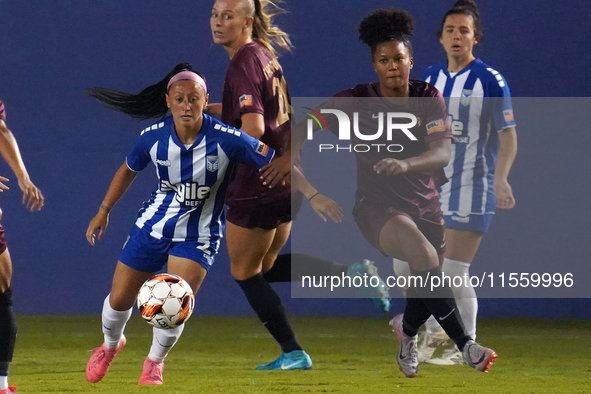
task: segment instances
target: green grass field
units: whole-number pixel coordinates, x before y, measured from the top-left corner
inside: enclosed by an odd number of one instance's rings
[[[293,318],[292,322],[300,340],[315,361],[312,371],[253,371],[256,365],[267,362],[279,355],[279,349],[255,317],[226,318],[193,316],[189,321],[182,337],[167,359],[164,371],[164,387],[138,386],[137,381],[151,342],[151,328],[137,316],[133,316],[126,330],[128,344],[115,360],[108,375],[98,385],[85,382],[85,368],[89,355],[86,350],[98,346],[102,341],[99,316],[18,316],[19,334],[9,382],[16,382],[19,393],[296,393],[487,393],[591,393],[591,321],[556,321],[527,319],[484,319],[479,322],[479,341],[495,349],[500,356],[489,374],[480,373],[465,366],[443,366],[421,365],[419,376],[413,379],[405,378],[398,369],[395,359],[397,343],[385,319],[323,318]]]

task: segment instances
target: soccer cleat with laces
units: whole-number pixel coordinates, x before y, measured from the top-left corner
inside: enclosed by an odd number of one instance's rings
[[[368,278],[361,283],[367,283],[369,286],[364,286],[356,287],[364,296],[372,300],[372,302],[382,311],[387,313],[390,309],[390,297],[388,288],[383,280],[379,276],[374,263],[366,259],[364,259],[348,267],[347,274],[352,280],[358,276],[363,278],[366,274]],[[378,280],[371,280],[374,276]],[[375,287],[371,284],[378,284]]]
[[[126,344],[126,340],[125,336],[122,336],[118,347],[114,349],[106,347],[104,342],[100,347],[90,350],[92,354],[88,362],[86,370],[86,378],[89,383],[98,383],[107,373],[114,358],[125,345]]]
[[[445,332],[441,331],[431,332],[426,331],[419,335],[418,344],[418,358],[419,362],[429,362],[438,346],[442,345],[449,338]]]
[[[403,332],[403,314],[399,314],[393,318],[390,322],[393,331],[397,336],[399,343],[399,350],[397,356],[397,361],[400,369],[406,377],[411,378],[418,376],[418,364],[417,341],[418,335],[411,337],[407,335]]]
[[[287,353],[283,353],[275,360],[267,364],[257,366],[255,369],[258,370],[298,370],[296,369],[308,370],[312,368],[312,361],[309,355],[305,351],[301,350],[297,350]]]
[[[494,350],[485,347],[479,344],[472,340],[469,340],[466,344],[462,352],[463,357],[466,363],[471,367],[478,370],[483,372],[488,373],[494,362],[498,357]]]
[[[159,385],[163,384],[163,379],[162,375],[164,362],[156,362],[152,361],[149,357],[146,357],[143,366],[142,374],[139,380],[138,384],[143,385]]]
[[[10,385],[12,386],[8,386],[8,388],[4,390],[0,390],[0,394],[13,394],[17,392],[16,386],[14,385]]]

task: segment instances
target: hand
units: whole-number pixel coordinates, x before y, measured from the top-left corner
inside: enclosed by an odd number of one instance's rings
[[[336,223],[342,222],[344,215],[341,207],[332,199],[326,196],[321,194],[316,194],[310,201],[311,206],[324,222],[328,221],[325,216],[325,215],[329,217]]]
[[[397,175],[402,174],[408,171],[409,165],[406,161],[390,158],[386,158],[381,160],[373,166],[374,171],[378,174],[384,173],[389,176],[392,175]]]
[[[494,184],[494,189],[497,201],[496,207],[500,209],[512,209],[515,205],[515,199],[512,192],[512,188],[506,180],[495,179]]]
[[[100,208],[99,211],[91,221],[86,232],[86,238],[90,245],[95,245],[96,236],[95,234],[98,230],[98,240],[102,239],[109,222],[109,214]]]
[[[19,179],[18,183],[23,193],[22,203],[32,212],[41,210],[44,204],[44,198],[41,192],[30,180],[31,179],[25,178],[27,179]]]
[[[0,176],[0,192],[3,192],[5,190],[9,190],[9,187],[4,184],[3,182],[8,182],[9,180],[9,179],[2,176]]]
[[[279,184],[285,186],[286,184],[291,182],[291,170],[292,166],[291,159],[291,154],[286,153],[283,156],[274,158],[270,163],[262,167],[258,172],[262,172],[260,179],[263,180],[263,185],[268,185],[270,189]]]

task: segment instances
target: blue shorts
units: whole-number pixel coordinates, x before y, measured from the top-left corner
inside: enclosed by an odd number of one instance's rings
[[[192,260],[203,266],[208,272],[213,263],[217,250],[214,250],[210,245],[194,241],[174,242],[155,238],[151,236],[147,230],[134,226],[119,256],[119,261],[132,268],[144,272],[156,272],[162,269],[167,262],[170,255]]]
[[[444,214],[445,228],[458,230],[473,231],[483,233],[488,233],[494,214],[491,213],[487,214],[461,214],[454,211],[452,214]]]

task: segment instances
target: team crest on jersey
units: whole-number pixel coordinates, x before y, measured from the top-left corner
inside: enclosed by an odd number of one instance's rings
[[[257,153],[263,156],[266,156],[268,152],[268,146],[262,142],[260,140],[256,149],[256,151]]]
[[[240,108],[241,108],[245,106],[252,106],[253,101],[252,99],[252,95],[245,95],[247,94],[240,96],[239,99]]]
[[[211,172],[214,172],[218,170],[219,166],[219,157],[217,156],[207,156],[206,158],[206,162],[207,170]]]
[[[464,106],[468,106],[470,103],[471,97],[473,93],[473,91],[468,89],[463,89],[461,95],[461,104]]]

